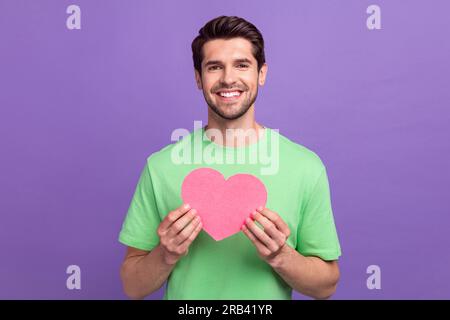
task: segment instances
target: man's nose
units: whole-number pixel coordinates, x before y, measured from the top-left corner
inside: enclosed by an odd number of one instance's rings
[[[235,83],[237,79],[236,78],[235,69],[234,71],[232,67],[224,67],[222,75],[222,82],[227,85],[230,85]]]

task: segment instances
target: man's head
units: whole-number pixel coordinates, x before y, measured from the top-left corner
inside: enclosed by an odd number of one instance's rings
[[[220,117],[227,120],[234,120],[244,115],[255,102],[258,91],[258,85],[264,85],[267,69],[264,51],[264,41],[262,35],[254,25],[239,17],[232,17],[222,16],[209,21],[199,31],[199,35],[192,41],[192,48],[196,80],[198,88],[202,90],[206,101],[210,108]]]

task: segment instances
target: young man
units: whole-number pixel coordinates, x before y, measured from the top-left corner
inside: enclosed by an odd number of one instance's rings
[[[121,276],[126,294],[132,298],[143,298],[158,289],[167,281],[165,299],[291,299],[292,289],[311,297],[321,299],[330,297],[335,291],[339,276],[337,260],[341,253],[333,217],[326,169],[318,156],[310,150],[287,139],[274,130],[264,127],[255,121],[255,103],[259,85],[264,85],[268,68],[265,62],[263,37],[256,27],[242,18],[221,16],[210,21],[201,29],[192,46],[196,82],[208,105],[208,125],[149,156],[143,170],[118,240],[129,247],[121,269]],[[213,168],[228,178],[238,173],[252,174],[263,182],[267,191],[266,207],[257,208],[242,226],[242,231],[220,241],[215,241],[204,231],[196,210],[181,200],[181,187],[186,174],[199,167]],[[226,161],[241,156],[248,160],[264,148],[272,150],[271,159],[277,164],[263,168],[266,163],[245,161],[235,162]],[[200,150],[208,150],[216,161],[180,161],[176,156],[180,150],[189,150],[190,159],[197,157]]]

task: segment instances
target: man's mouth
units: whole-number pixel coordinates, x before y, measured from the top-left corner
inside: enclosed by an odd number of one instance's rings
[[[226,101],[232,101],[236,100],[241,96],[243,91],[238,90],[234,90],[232,91],[220,91],[216,92],[216,94],[221,100]]]

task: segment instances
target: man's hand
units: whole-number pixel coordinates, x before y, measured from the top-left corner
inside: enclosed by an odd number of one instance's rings
[[[169,213],[160,224],[157,231],[160,239],[160,244],[150,251],[146,251],[131,247],[128,247],[127,255],[122,265],[121,272],[121,276],[126,294],[131,298],[140,300],[160,288],[167,280],[175,265],[180,258],[187,254],[189,246],[197,236],[202,228],[200,218],[196,215],[196,211],[185,204]]]
[[[187,254],[190,245],[202,229],[202,223],[195,209],[191,209],[188,204],[184,204],[175,210],[170,212],[160,224],[157,231],[158,235],[160,238],[160,243],[165,263],[172,265],[176,263],[181,257]]]
[[[273,266],[277,261],[279,257],[286,248],[286,241],[290,234],[290,230],[288,226],[278,214],[266,208],[259,207],[257,210],[252,213],[252,217],[254,220],[247,218],[245,224],[241,227],[244,233],[254,244],[261,258]],[[257,221],[263,228],[261,228],[253,221]]]
[[[289,226],[283,221],[279,215],[266,208],[260,208],[252,214],[252,218],[260,224],[262,228],[257,225],[252,219],[248,218],[242,228],[243,232],[253,243],[262,259],[266,261],[286,282],[290,286],[296,291],[317,299],[324,299],[329,297],[335,292],[337,283],[339,279],[339,270],[337,261],[325,261],[317,257],[313,256],[306,257],[302,255],[293,248],[285,243],[290,234]]]

